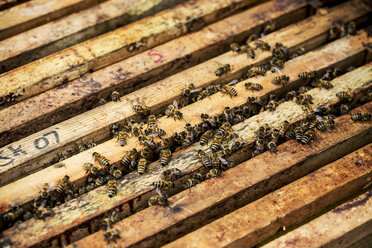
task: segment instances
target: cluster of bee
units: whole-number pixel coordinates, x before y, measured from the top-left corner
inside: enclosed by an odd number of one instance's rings
[[[346,35],[356,35],[357,33],[356,25],[355,22],[351,21],[347,23],[344,23],[341,21],[342,22],[334,23],[332,26],[329,32],[328,39],[331,41],[337,39]]]
[[[117,239],[120,239],[120,234],[119,230],[112,227],[112,225],[120,220],[120,219],[119,215],[117,211],[113,210],[110,215],[107,216],[100,222],[99,227],[102,230],[106,232],[103,235],[105,241],[106,241],[109,245],[111,241],[115,243]]]
[[[117,91],[113,91],[110,96],[108,100],[108,98],[102,98],[98,100],[98,105],[102,105],[106,104],[109,99],[114,102],[116,102],[120,101],[120,93]]]
[[[363,112],[358,112],[351,114],[351,118],[354,122],[358,122],[369,121],[372,119],[372,115],[371,113]]]

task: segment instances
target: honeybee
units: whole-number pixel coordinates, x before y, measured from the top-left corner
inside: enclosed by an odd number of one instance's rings
[[[334,24],[333,24],[330,30],[329,31],[328,39],[331,41],[337,39],[339,36],[340,38],[341,32],[341,31],[340,27]]]
[[[282,44],[277,42],[275,45],[275,48],[273,48],[272,53],[274,61],[277,63],[278,60],[279,61],[286,61],[290,58],[290,54],[288,48]],[[275,61],[276,59],[277,61]]]
[[[304,79],[312,79],[316,77],[316,72],[314,71],[304,71],[306,72],[301,72],[298,74],[299,78]]]
[[[308,144],[310,141],[315,135],[315,131],[313,129],[309,129],[302,135],[301,139],[301,143],[304,144]]]
[[[296,96],[296,103],[300,105],[304,105],[306,106],[310,104],[312,104],[312,97],[311,95],[303,94],[298,94],[300,95]]]
[[[276,26],[275,22],[270,21],[267,25],[266,24],[262,32],[263,35],[266,35],[274,31]]]
[[[64,178],[60,179],[56,186],[56,192],[60,193],[60,194],[64,192],[66,189],[70,187],[71,183],[69,180],[69,176],[67,175],[65,175]]]
[[[230,71],[231,71],[231,69],[230,64],[225,64],[223,65],[216,70],[215,73],[216,76],[220,77],[224,74]]]
[[[267,145],[267,146],[271,153],[275,153],[277,151],[276,144],[274,141],[270,141]]]
[[[138,104],[133,106],[133,110],[140,114],[145,115],[143,116],[148,116],[150,115],[150,111],[149,107],[148,107],[145,105]]]
[[[289,81],[289,77],[285,75],[280,75],[282,76],[277,76],[273,78],[272,83],[276,85],[283,84],[283,86],[286,86],[287,85]]]
[[[203,146],[208,144],[208,140],[212,138],[213,137],[213,133],[212,130],[207,130],[209,131],[204,132],[201,137],[200,140],[200,145],[202,145]]]
[[[24,212],[24,209],[20,207],[15,207],[11,210],[13,211],[8,212],[3,215],[3,219],[5,223],[10,224],[13,222],[14,222],[22,216]]]
[[[208,155],[202,150],[198,150],[198,156],[201,163],[208,168],[210,168],[212,165],[211,157]]]
[[[195,89],[195,87],[193,83],[186,82],[186,87],[182,90],[181,95],[184,97],[190,97],[193,93],[201,91],[201,88]]]
[[[111,198],[116,195],[117,191],[117,184],[116,180],[110,180],[109,182],[108,180],[107,187],[107,192],[109,197]]]
[[[110,127],[110,131],[113,136],[115,136],[119,133],[120,127],[120,125],[116,123],[115,124],[111,124]]]
[[[187,179],[185,183],[184,182],[183,186],[185,189],[190,188],[200,183],[201,181],[198,180],[193,178],[188,178],[190,179]]]
[[[183,174],[182,173],[180,169],[176,168],[174,168],[170,169],[164,170],[162,174],[161,175],[161,179],[165,181],[174,181],[179,177]]]
[[[46,217],[49,217],[54,215],[55,214],[53,210],[51,208],[43,206],[42,204],[41,206],[36,209],[35,212],[35,216],[38,220],[39,219],[45,220]]]
[[[285,134],[289,128],[290,126],[289,122],[286,120],[284,121],[283,121],[280,127],[279,131],[279,135],[283,137],[285,136]]]
[[[178,105],[177,101],[173,101],[173,104],[169,105],[166,109],[165,112],[165,116],[166,114],[168,118],[172,116],[174,119],[175,120],[179,120],[183,118],[183,114],[178,110]]]
[[[113,91],[111,95],[111,100],[115,102],[120,101],[120,93],[117,91]]]
[[[158,181],[154,181],[151,185],[153,185],[155,188],[164,189],[174,188],[175,186],[176,185],[172,182],[171,181],[157,180]]]
[[[263,86],[260,84],[248,82],[246,84],[245,82],[245,87],[248,91],[249,90],[259,91],[263,89]]]
[[[213,142],[210,147],[212,151],[213,152],[214,152],[218,151],[221,147],[222,142],[223,138],[222,135],[216,134],[214,137]]]
[[[303,134],[303,128],[300,126],[296,126],[294,129],[294,134],[297,141],[301,142]]]
[[[106,158],[97,152],[93,152],[92,155],[93,158],[95,162],[97,162],[101,165],[103,165],[107,167],[111,166],[110,165],[110,164],[107,158]]]
[[[244,49],[248,56],[253,59],[255,58],[255,51],[253,50],[256,50],[252,47],[248,45],[244,46],[246,48]]]
[[[200,173],[195,173],[192,175],[192,179],[194,179],[200,181],[200,182],[204,180],[204,176]]]
[[[172,140],[178,144],[178,145],[182,144],[184,137],[180,134],[176,132],[176,134],[175,132],[172,136]]]
[[[256,45],[256,49],[260,48],[261,50],[268,51],[271,49],[270,45],[268,43],[261,40],[257,40],[253,43]]]
[[[95,186],[98,187],[104,185],[106,182],[105,178],[102,176],[100,176],[96,178],[95,181]]]
[[[258,98],[256,97],[248,97],[247,99],[247,103],[253,104],[258,102]]]
[[[49,196],[49,192],[51,189],[50,185],[48,183],[44,183],[40,193],[40,197],[45,200],[45,199],[49,199],[50,195]]]
[[[143,123],[141,123],[139,124],[133,121],[132,121],[128,122],[128,123],[131,128],[133,135],[137,137],[143,134],[142,129],[142,127]]]
[[[247,37],[246,44],[252,43],[250,42],[254,41],[258,39],[258,36],[257,35],[253,33],[254,34],[251,34],[248,38]]]
[[[127,151],[125,155],[123,156],[122,161],[121,163],[125,166],[133,165],[133,164],[138,157],[139,154],[138,153],[136,149],[134,147],[131,151]]]
[[[262,138],[258,138],[255,143],[255,149],[253,153],[254,156],[256,156],[264,151],[265,148],[264,144],[265,144],[263,139]]]
[[[356,29],[356,25],[355,22],[351,21],[347,24],[347,34],[354,35],[358,34],[357,33]]]
[[[332,110],[330,106],[329,106],[322,105],[317,107],[313,110],[316,112],[320,114],[325,115],[331,112]]]
[[[230,49],[234,52],[235,52],[239,53],[241,50],[240,46],[238,45],[240,44],[233,42],[235,43],[231,43],[230,45]]]
[[[257,137],[262,138],[267,135],[271,128],[270,128],[268,124],[264,123],[266,124],[261,125],[256,132]]]
[[[102,98],[98,100],[98,105],[103,105],[107,103],[106,99]]]
[[[88,191],[92,191],[91,190],[95,189],[95,183],[91,182],[92,183],[88,183],[86,186],[86,190]]]
[[[326,88],[324,89],[329,89],[333,88],[333,86],[330,82],[326,80],[321,79],[318,81],[318,85],[321,87]]]
[[[109,245],[111,241],[113,241],[115,244],[117,239],[120,239],[120,233],[118,229],[112,228],[108,230],[104,233],[104,239]]]
[[[148,163],[146,159],[144,158],[140,158],[138,162],[137,168],[138,174],[143,174],[145,172],[147,164]]]
[[[275,110],[278,105],[279,105],[277,101],[273,100],[269,101],[269,103],[265,106],[265,110],[267,110],[271,111],[271,112]]]
[[[343,115],[347,114],[350,110],[349,106],[346,104],[341,104],[340,107],[340,113]]]
[[[99,228],[102,230],[107,230],[111,228],[112,226],[112,224],[116,223],[120,218],[117,212],[117,211],[114,210],[109,217],[104,218],[99,225]]]
[[[125,146],[127,143],[127,137],[129,137],[129,134],[127,132],[123,131],[119,131],[118,135],[117,140],[121,146]]]
[[[207,180],[211,178],[217,177],[221,174],[221,170],[217,169],[218,168],[214,168],[210,170],[209,171],[206,175],[206,178]]]
[[[166,166],[169,162],[171,159],[171,150],[169,149],[165,149],[160,151],[160,163],[162,166]]]
[[[354,94],[350,91],[339,91],[341,92],[337,92],[336,95],[341,101],[352,101],[354,98]]]
[[[158,122],[156,116],[152,114],[153,115],[149,115],[148,118],[148,127],[153,128],[155,128],[156,127]]]
[[[220,135],[223,136],[227,135],[228,131],[231,131],[232,129],[231,124],[228,122],[224,122],[217,131],[216,135]]]
[[[352,114],[351,113],[351,118],[354,122],[363,121],[370,121],[372,117],[372,115],[370,113],[362,112],[356,112]]]
[[[161,196],[157,194],[155,195],[153,195],[149,198],[148,203],[149,206],[156,206],[154,205],[166,206],[168,203],[168,201],[166,197],[165,196]]]
[[[260,75],[264,76],[266,72],[265,68],[262,66],[251,67],[245,74],[245,77],[248,78],[254,77]]]
[[[243,139],[239,137],[236,137],[232,139],[230,143],[229,148],[232,149],[230,150],[234,152],[240,149],[244,144],[244,143]]]

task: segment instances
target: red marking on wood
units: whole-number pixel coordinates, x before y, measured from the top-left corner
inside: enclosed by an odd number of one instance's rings
[[[148,52],[148,56],[156,56],[160,57],[156,60],[153,61],[156,63],[160,62],[163,57],[163,54],[162,56],[159,52],[158,54],[154,49],[152,49]]]

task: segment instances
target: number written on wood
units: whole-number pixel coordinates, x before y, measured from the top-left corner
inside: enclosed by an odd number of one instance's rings
[[[42,150],[47,148],[52,144],[59,144],[60,140],[59,135],[57,131],[54,130],[43,134],[39,137],[33,140],[33,145],[27,147],[31,147],[27,150],[20,144],[10,145],[6,147],[3,147],[0,151],[0,167],[4,167],[12,164],[16,162],[17,157],[24,155],[28,155],[35,151],[30,151],[34,149],[38,150]]]

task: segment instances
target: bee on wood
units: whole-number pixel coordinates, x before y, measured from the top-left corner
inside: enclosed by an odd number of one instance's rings
[[[138,104],[133,106],[133,110],[138,113],[143,115],[144,116],[149,116],[151,112],[150,113],[150,108],[145,105]]]
[[[347,114],[350,110],[349,106],[346,104],[341,104],[340,107],[340,113],[343,115]]]
[[[144,124],[142,123],[139,124],[133,121],[131,121],[128,123],[131,128],[133,135],[137,137],[143,134],[142,130],[142,126]]]
[[[95,162],[97,162],[101,165],[103,165],[107,167],[111,166],[110,165],[110,164],[107,158],[106,158],[97,152],[93,152],[92,155],[93,158]]]
[[[184,137],[180,134],[176,132],[176,134],[175,132],[172,136],[172,140],[178,144],[176,145],[181,145],[184,139]]]
[[[24,209],[20,207],[14,207],[12,210],[4,214],[3,217],[4,222],[9,225],[10,224],[14,222],[21,217],[22,217],[23,213],[24,213]]]
[[[148,201],[148,205],[151,206],[155,206],[157,205],[162,206],[166,206],[168,204],[168,200],[165,196],[161,196],[157,194],[155,195],[150,196],[149,200]]]
[[[340,37],[341,35],[341,30],[339,26],[334,24],[333,24],[330,30],[329,31],[328,39],[331,41],[336,39]]]
[[[319,106],[315,108],[314,107],[314,111],[322,115],[324,115],[329,114],[332,110],[330,106],[321,105]]]
[[[273,100],[272,100],[264,107],[266,111],[267,110],[271,111],[271,112],[275,110],[278,105],[279,105],[277,101]]]
[[[316,77],[316,72],[314,71],[304,71],[306,72],[301,72],[298,74],[299,78],[304,79],[312,79]]]
[[[284,98],[286,101],[292,100],[293,98],[297,96],[297,93],[294,91],[290,91],[288,92],[287,92]]]
[[[230,150],[234,152],[240,149],[244,144],[244,142],[242,138],[238,137],[237,137],[233,139],[232,139],[230,143],[229,148],[232,149]]]
[[[155,188],[164,189],[168,189],[176,187],[174,186],[176,185],[172,182],[170,181],[158,180],[156,182],[155,180],[152,184]]]
[[[354,122],[363,121],[370,121],[372,116],[372,114],[363,112],[357,112],[352,114],[351,113],[351,118]]]
[[[95,183],[91,182],[92,183],[88,183],[86,186],[86,190],[89,191],[93,191],[91,190],[95,189]]]
[[[264,124],[260,126],[256,132],[257,137],[262,138],[268,134],[271,129],[268,124]]]
[[[123,156],[122,161],[121,163],[126,167],[132,165],[132,167],[139,155],[139,154],[135,148],[134,147],[131,151],[127,151],[125,155]]]
[[[95,186],[98,187],[104,185],[106,182],[105,178],[102,176],[100,176],[96,178],[95,181]]]
[[[117,91],[113,91],[111,95],[111,100],[115,102],[120,101],[120,93]]]
[[[354,94],[350,91],[339,91],[341,92],[337,92],[336,95],[341,101],[352,101],[354,98]]]
[[[156,116],[152,114],[153,115],[149,115],[148,118],[148,127],[153,128],[157,127],[157,123],[158,123]]]
[[[51,208],[47,207],[46,207],[42,205],[43,206],[41,206],[35,210],[35,216],[38,220],[39,219],[45,220],[45,218],[53,216],[55,214],[53,210]]]
[[[280,130],[275,128],[275,129],[272,130],[271,135],[271,141],[275,142],[276,143],[277,143],[280,135]]]
[[[213,131],[211,130],[207,130],[209,131],[204,132],[201,137],[200,140],[200,145],[202,145],[203,146],[208,144],[208,140],[212,138],[213,136]]]
[[[230,97],[235,96],[237,96],[237,91],[232,87],[227,85],[223,85],[222,91],[221,91],[222,93],[230,95]]]
[[[264,152],[265,147],[265,143],[263,139],[259,137],[258,137],[255,142],[255,148],[252,154],[253,157],[258,155]]]
[[[162,166],[166,166],[169,162],[171,159],[171,150],[169,149],[165,149],[160,151],[160,163]]]
[[[285,136],[285,134],[289,128],[290,126],[289,122],[286,120],[284,121],[283,121],[280,127],[279,131],[279,135],[283,137]]]
[[[98,100],[98,105],[101,105],[99,106],[106,104],[107,103],[106,99],[102,98]]]
[[[187,179],[185,183],[183,185],[184,188],[187,189],[192,187],[202,182],[198,180],[193,178],[188,178],[190,179]]]
[[[294,134],[297,141],[301,142],[303,134],[303,128],[300,126],[298,126],[294,128]]]
[[[255,49],[252,47],[248,45],[246,45],[244,50],[251,59],[254,59],[255,57]]]
[[[312,96],[310,95],[305,94],[301,94],[297,96],[296,97],[296,103],[300,105],[304,105],[306,106],[310,104],[312,104]]]
[[[117,212],[117,211],[114,210],[109,217],[104,218],[101,222],[100,221],[99,228],[102,230],[107,230],[111,228],[114,223],[118,222],[120,218]]]
[[[277,152],[276,143],[274,141],[270,141],[267,145],[267,146],[271,153],[273,153]]]
[[[71,186],[71,182],[69,180],[69,176],[67,175],[65,175],[64,178],[60,179],[57,184],[56,187],[56,192],[60,193],[60,194],[64,192],[65,190]]]
[[[254,34],[251,34],[248,38],[247,37],[246,44],[252,43],[250,42],[254,41],[258,39],[258,36],[257,35],[253,33]]]
[[[204,180],[204,176],[200,173],[194,173],[191,178],[196,180],[200,181],[200,182]]]
[[[207,180],[211,178],[217,177],[221,175],[221,170],[217,169],[218,168],[214,168],[210,170],[209,171],[206,175],[206,178]]]
[[[146,159],[144,158],[140,158],[138,162],[137,168],[138,174],[144,174],[144,173],[146,169],[147,163],[148,163]]]
[[[107,187],[107,193],[110,198],[111,198],[117,194],[117,184],[116,180],[110,180],[109,182],[108,180]]]
[[[165,113],[165,114],[168,118],[172,116],[174,119],[175,120],[181,120],[183,118],[183,114],[178,110],[178,105],[177,101],[173,101],[173,104],[170,105],[166,108]]]
[[[231,43],[230,45],[230,49],[234,52],[238,53],[241,52],[241,48],[239,44],[234,42],[235,43]]]
[[[347,29],[347,34],[354,35],[358,34],[357,33],[356,26],[355,22],[351,21],[347,24],[347,26],[346,31]]]
[[[127,143],[127,137],[129,137],[129,134],[127,132],[123,131],[119,131],[118,135],[117,140],[121,146],[125,146]]]
[[[247,78],[255,77],[256,76],[260,75],[264,76],[266,72],[265,68],[262,66],[256,66],[251,68],[246,72],[244,76]]]
[[[265,51],[269,51],[271,48],[269,44],[268,43],[261,40],[257,40],[253,43],[256,45],[256,49],[260,48],[261,50]]]
[[[247,99],[247,103],[252,104],[257,103],[258,102],[258,98],[256,97],[248,97]]]
[[[115,244],[117,239],[120,239],[120,233],[118,229],[112,228],[108,230],[104,233],[104,239],[109,245],[111,241],[113,241]]]
[[[182,173],[180,169],[176,168],[174,168],[170,169],[164,170],[162,174],[161,175],[161,179],[165,181],[174,181],[182,175]]]
[[[231,69],[230,64],[225,64],[223,65],[216,70],[215,73],[216,76],[220,77],[224,74],[230,71],[231,71]]]
[[[262,32],[263,35],[266,35],[274,31],[276,27],[276,23],[271,21],[267,24],[266,24]]]
[[[120,125],[116,123],[115,124],[111,124],[110,127],[110,131],[112,135],[112,136],[116,136],[119,132],[120,128]]]
[[[263,89],[263,86],[261,84],[248,82],[246,84],[245,82],[245,87],[248,91],[249,90],[259,91]]]
[[[326,89],[330,89],[333,88],[332,82],[331,84],[330,82],[326,80],[320,79],[320,81],[319,79],[317,83],[318,85],[318,86]]]
[[[186,98],[190,97],[191,95],[191,94],[201,91],[201,88],[199,88],[195,89],[195,87],[193,83],[186,82],[186,87],[181,91],[181,95]]]
[[[289,77],[285,75],[280,75],[282,76],[277,76],[273,78],[272,83],[276,85],[283,84],[283,86],[286,86],[287,85],[289,81]]]
[[[47,183],[44,183],[41,190],[40,195],[41,198],[45,200],[49,199],[50,195],[49,193],[52,187]]]
[[[309,129],[302,135],[301,139],[301,143],[303,144],[307,144],[309,143],[311,139],[313,139],[315,135],[315,131],[313,129]]]
[[[205,151],[199,150],[198,149],[198,154],[199,160],[202,164],[208,168],[210,168],[212,165],[211,157],[204,152]]]

